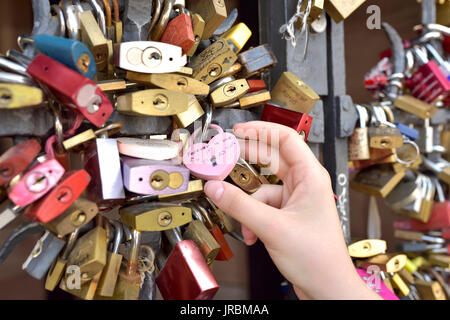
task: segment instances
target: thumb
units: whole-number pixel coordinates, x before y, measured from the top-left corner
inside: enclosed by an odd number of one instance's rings
[[[270,229],[273,227],[275,219],[280,215],[276,214],[275,209],[255,199],[247,194],[237,187],[222,181],[208,181],[204,187],[204,191],[209,198],[224,212],[238,221],[243,225],[252,230],[256,235],[262,239],[269,234]]]

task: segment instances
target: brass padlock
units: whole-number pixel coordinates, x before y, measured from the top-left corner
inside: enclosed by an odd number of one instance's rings
[[[178,126],[182,128],[186,128],[187,127],[193,123],[205,114],[205,113],[202,107],[195,96],[193,95],[188,95],[188,108],[186,111],[179,113],[174,116],[174,118]]]
[[[194,37],[195,42],[191,48],[187,53],[188,56],[191,57],[195,54],[202,38],[203,33],[206,25],[205,20],[197,13],[192,16],[192,21]]]
[[[202,36],[202,39],[209,39],[218,28],[224,21],[227,17],[227,11],[226,7],[225,0],[187,0],[187,6],[192,12],[200,14],[206,23],[204,29]]]
[[[250,89],[247,80],[243,79],[239,79],[241,80],[236,80],[229,82],[215,90],[210,94],[210,99],[214,107],[222,107],[230,104],[234,102],[240,98],[247,93]]]
[[[20,84],[4,83],[0,83],[0,109],[13,109],[34,106],[40,105],[43,101],[43,94],[41,89],[34,87]]]
[[[120,212],[121,221],[126,225],[132,228],[134,228],[140,231],[161,231],[175,228],[186,224],[192,221],[192,209],[180,205],[158,202],[160,203],[143,203],[128,207],[122,207],[119,212]]]
[[[407,257],[403,254],[379,254],[379,255],[363,260],[357,260],[357,267],[365,268],[371,265],[376,265],[380,267],[381,271],[392,273],[398,272],[400,270],[405,266]]]
[[[182,93],[194,95],[208,95],[210,88],[208,85],[197,80],[189,77],[176,74],[147,74],[128,71],[126,77],[128,80],[142,84],[156,86],[164,89],[182,92]]]
[[[118,97],[117,100],[117,110],[121,113],[132,115],[161,116],[169,116],[178,114],[186,111],[188,107],[188,95],[178,92],[161,89],[150,89],[126,94]]]
[[[439,282],[435,281],[427,281],[420,279],[419,279],[415,281],[415,286],[417,289],[421,298],[424,300],[446,300],[446,297],[443,289]]]
[[[379,254],[384,254],[387,248],[386,241],[382,240],[374,239],[366,239],[368,240],[363,240],[350,244],[348,248],[349,253],[352,258],[367,258],[375,256]]]
[[[272,98],[272,102],[286,109],[301,113],[309,114],[320,99],[316,92],[300,79],[290,72],[284,72],[276,84],[271,93]]]
[[[193,78],[194,78],[204,83],[208,84],[222,77],[223,73],[230,69],[236,61],[237,57],[232,48],[225,39],[219,39],[191,60],[189,65],[193,70]]]
[[[355,129],[352,135],[349,139],[349,159],[353,161],[354,160],[366,160],[370,159],[369,139],[368,132],[367,124],[369,117],[367,109],[362,106],[355,104],[355,107],[358,113],[359,117],[359,127],[355,128]]]
[[[98,24],[91,11],[84,11],[79,13],[79,18],[81,30],[81,37],[82,41],[86,44],[92,53],[94,57],[98,71],[103,71],[107,68],[110,55],[108,41],[103,34]]]
[[[328,15],[330,15],[333,20],[338,23],[350,16],[355,10],[363,4],[367,0],[327,0],[325,3],[325,9]]]
[[[350,185],[354,190],[374,196],[379,197],[385,198],[395,187],[402,179],[405,175],[405,171],[395,172],[392,165],[386,164],[381,164],[383,165],[378,165],[367,168],[359,172],[350,183]]]
[[[164,201],[174,203],[181,203],[198,198],[202,193],[203,195],[203,184],[202,180],[191,180],[188,185],[188,189],[185,191],[180,193],[164,195],[159,195],[158,198],[160,201]]]
[[[408,296],[410,292],[410,290],[408,286],[399,275],[398,273],[394,273],[390,279],[394,289],[397,289],[401,296]]]
[[[262,184],[270,184],[264,176],[259,175],[255,168],[245,161],[243,158],[239,158],[238,162],[229,175],[233,182],[245,191],[249,193],[254,193],[260,188]]]
[[[384,149],[390,149],[399,148],[403,146],[403,137],[399,130],[395,128],[385,127],[369,127],[368,130],[369,140],[369,144],[371,148]]]
[[[407,95],[403,95],[396,98],[393,104],[397,108],[404,111],[415,115],[422,119],[428,119],[434,116],[437,111],[436,107],[416,98],[412,96]]]
[[[63,237],[79,228],[88,223],[96,216],[98,212],[98,208],[96,203],[80,197],[64,212],[59,216],[55,219],[46,224],[43,225],[45,228],[56,234]]]
[[[63,141],[63,145],[65,150],[69,150],[76,149],[78,146],[81,150],[81,147],[92,140],[96,139],[105,135],[105,134],[109,137],[119,132],[123,127],[121,123],[112,123],[95,131],[91,129],[89,129],[68,139]]]

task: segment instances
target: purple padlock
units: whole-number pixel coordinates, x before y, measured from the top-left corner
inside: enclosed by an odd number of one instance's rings
[[[57,184],[65,172],[65,170],[56,159],[50,159],[38,164],[33,167],[14,185],[9,188],[8,193],[8,197],[13,203],[20,207],[26,206],[38,200]]]
[[[143,195],[165,195],[178,193],[186,191],[188,187],[190,171],[183,166],[179,165],[174,161],[162,161],[142,159],[133,158],[122,156],[122,163],[123,179],[125,188],[131,192]]]

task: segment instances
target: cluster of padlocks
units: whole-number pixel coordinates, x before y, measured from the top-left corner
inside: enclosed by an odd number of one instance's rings
[[[373,95],[376,102],[355,105],[359,117],[358,124],[349,142],[349,157],[351,166],[355,172],[350,184],[353,189],[374,197],[382,198],[392,213],[410,219],[400,219],[394,222],[394,237],[401,242],[387,251],[396,253],[386,254],[386,243],[381,240],[366,240],[349,245],[350,255],[356,259],[356,266],[363,269],[376,265],[380,276],[379,290],[388,297],[394,293],[402,299],[444,300],[450,298],[449,283],[450,255],[450,204],[449,200],[450,170],[450,129],[449,125],[450,87],[450,65],[448,61],[449,54],[450,28],[436,23],[416,26],[417,38],[406,41],[389,25],[384,22],[383,27],[391,43],[392,48],[382,52],[379,63],[366,75],[364,84]],[[367,273],[363,270],[359,270],[369,282],[373,282],[374,271]]]
[[[0,264],[9,255],[17,244],[31,234],[43,233],[22,267],[34,279],[45,279],[45,290],[53,291],[57,287],[82,299],[155,299],[156,284],[164,299],[212,299],[220,287],[211,272],[212,262],[231,260],[233,254],[224,236],[228,234],[243,242],[242,235],[233,229],[233,223],[203,193],[203,181],[228,179],[249,193],[255,192],[261,185],[278,179],[259,175],[259,168],[241,158],[237,137],[212,122],[212,110],[223,110],[225,117],[233,117],[232,112],[265,105],[264,110],[252,118],[284,124],[293,128],[307,140],[312,121],[308,114],[320,98],[313,90],[290,72],[284,73],[272,91],[268,91],[261,74],[278,63],[268,44],[241,51],[253,32],[243,23],[236,24],[237,9],[228,14],[224,0],[202,1],[130,1],[123,12],[118,1],[73,1],[50,6],[48,1],[33,2],[35,13],[47,10],[49,24],[57,22],[55,31],[19,37],[18,42],[22,52],[10,50],[0,60],[0,103],[2,108],[18,109],[44,105],[54,114],[55,125],[45,138],[20,139],[0,157],[0,175],[2,195],[0,230],[22,214],[31,221],[14,229],[0,249]],[[162,134],[150,124],[140,133],[124,131],[124,123],[150,118],[155,127],[167,127]]]

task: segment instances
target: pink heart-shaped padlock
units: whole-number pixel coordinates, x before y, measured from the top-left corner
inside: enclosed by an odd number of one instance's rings
[[[200,129],[196,130],[191,136],[189,148],[183,153],[183,161],[185,166],[190,170],[191,174],[198,178],[205,180],[224,180],[230,173],[235,166],[240,156],[240,148],[236,137],[232,134],[224,132],[220,126],[214,125],[210,125],[210,127],[220,132],[210,140],[209,143],[193,143],[194,138]]]

